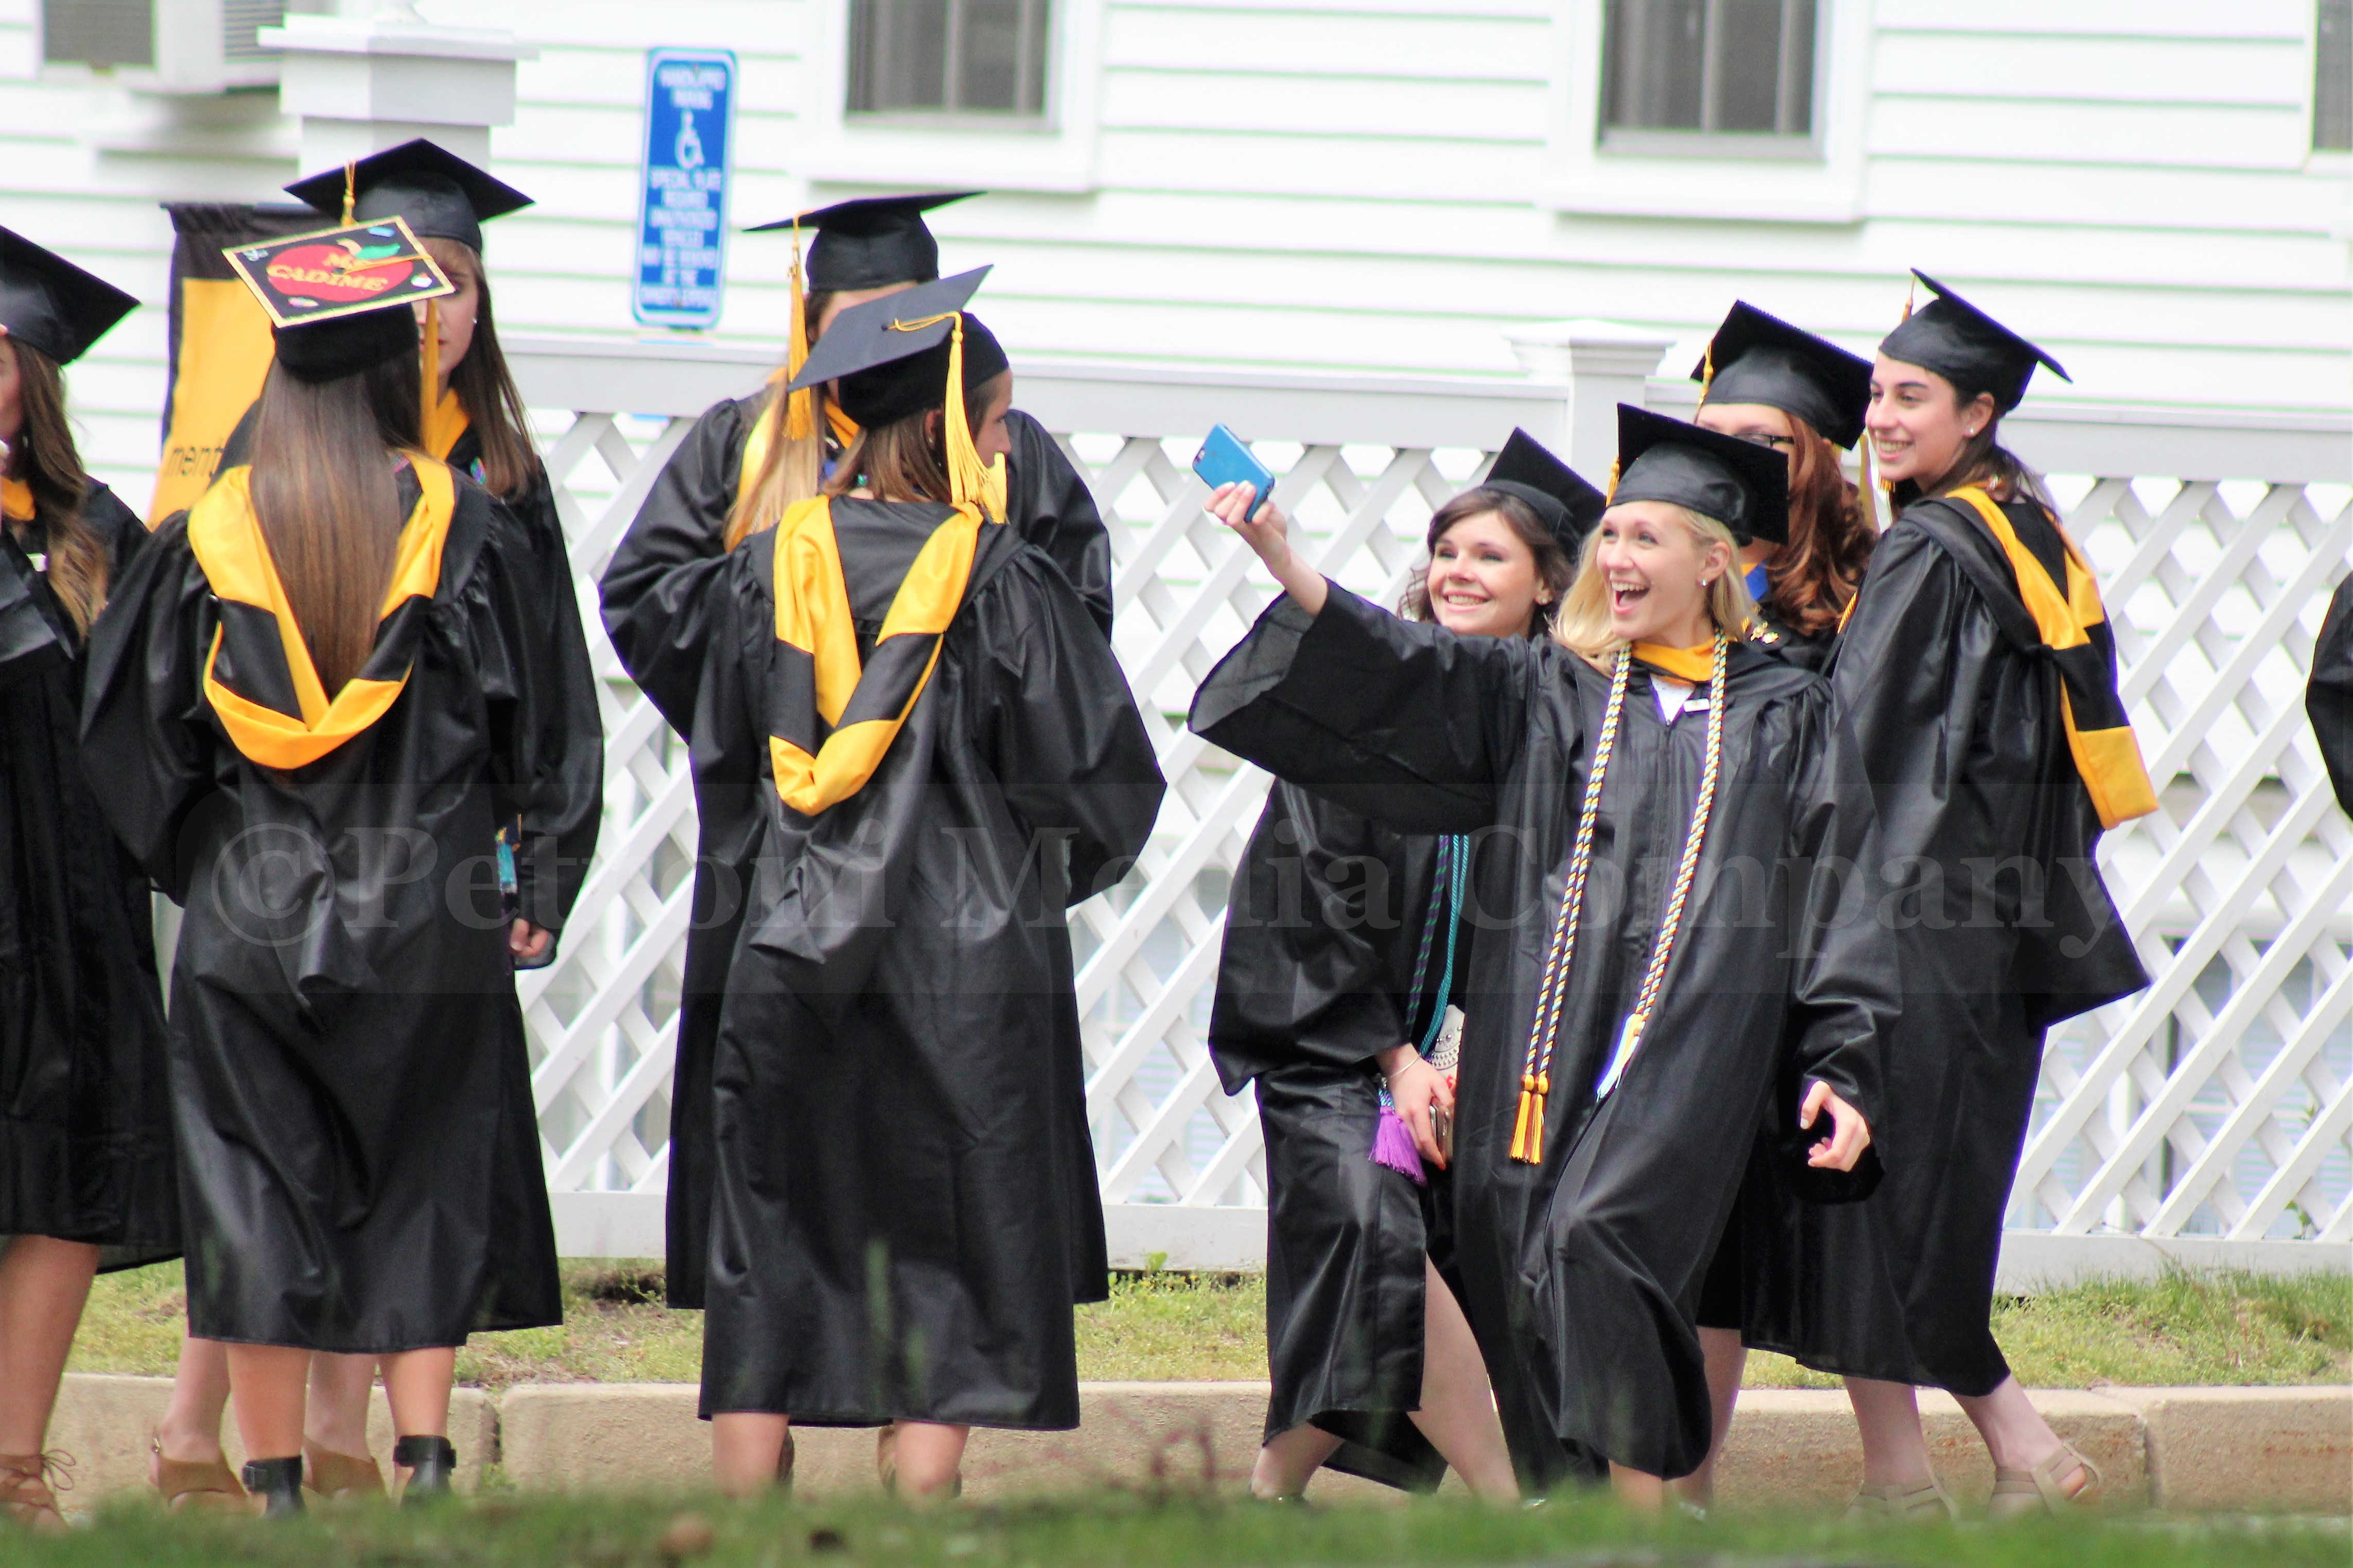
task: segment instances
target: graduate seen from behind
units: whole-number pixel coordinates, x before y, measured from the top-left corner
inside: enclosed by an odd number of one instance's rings
[[[1193,729],[1292,783],[1404,831],[1472,835],[1472,923],[1453,1157],[1458,1258],[1466,1300],[1523,1480],[1539,1490],[1605,1459],[1620,1494],[1647,1507],[1706,1455],[1711,1418],[1691,1310],[1767,1104],[1778,1104],[1792,1132],[1788,1157],[1810,1168],[1851,1169],[1867,1146],[1877,1091],[1876,1048],[1894,992],[1883,942],[1831,867],[1853,861],[1870,828],[1869,799],[1820,679],[1755,650],[1745,637],[1750,606],[1734,564],[1743,540],[1780,536],[1786,502],[1782,458],[1752,444],[1621,405],[1620,478],[1547,640],[1468,637],[1387,616],[1309,568],[1290,549],[1279,510],[1246,521],[1247,493],[1221,489],[1210,507],[1259,553],[1285,592],[1196,695]]]
[[[1452,1183],[1440,1131],[1451,1115],[1473,930],[1468,906],[1472,842],[1469,836],[1402,834],[1290,783],[1276,781],[1245,851],[1229,906],[1209,1029],[1209,1050],[1229,1095],[1255,1083],[1266,1152],[1268,1189],[1268,1340],[1272,1391],[1252,1490],[1267,1499],[1300,1496],[1319,1465],[1416,1490],[1434,1489],[1450,1464],[1482,1497],[1519,1496],[1483,1366],[1457,1294]],[[1426,532],[1427,563],[1408,586],[1398,613],[1466,637],[1544,639],[1572,578],[1582,539],[1602,510],[1603,496],[1522,431],[1514,431],[1484,479],[1436,509]]]
[[[2112,635],[2091,568],[2033,476],[2000,441],[2000,418],[2019,404],[2038,364],[2064,374],[2050,355],[1923,274],[1936,298],[1884,338],[1873,366],[1867,426],[1898,509],[1841,638],[1831,677],[1840,711],[1856,736],[1879,811],[1878,858],[1893,881],[1881,897],[1902,963],[1902,1015],[1888,1037],[1887,1179],[1866,1201],[1831,1208],[1795,1201],[1745,1205],[1743,1323],[1749,1343],[1846,1376],[1866,1458],[1858,1511],[1938,1520],[1957,1511],[1931,1469],[1914,1386],[1947,1388],[1978,1428],[1996,1467],[1992,1514],[2063,1511],[2097,1500],[2098,1473],[2052,1432],[2010,1373],[1989,1327],[2002,1226],[2051,1025],[2140,990],[2148,979],[2094,860],[2101,831],[2155,809],[2156,800],[2116,689]]]
[[[1146,731],[1107,642],[1060,568],[999,519],[1011,377],[1002,348],[965,305],[984,274],[976,271],[845,310],[809,357],[798,383],[833,381],[858,429],[822,492],[730,547],[720,516],[649,500],[603,580],[605,619],[624,664],[688,742],[703,830],[744,873],[714,1034],[702,1395],[720,1487],[744,1495],[790,1478],[793,1423],[881,1427],[883,1480],[917,1498],[955,1493],[968,1428],[1068,1429],[1079,1421],[1072,1306],[1105,1297],[1108,1271],[1064,909],[1116,880],[1147,838],[1164,788]]]
[[[561,1320],[554,1245],[529,1091],[511,1072],[512,968],[564,915],[569,886],[542,897],[535,845],[518,856],[522,921],[503,910],[493,853],[501,824],[540,819],[547,782],[577,773],[541,755],[562,661],[539,556],[501,503],[417,447],[423,384],[419,332],[406,285],[355,312],[320,321],[288,321],[286,297],[264,298],[280,324],[253,433],[252,464],[226,472],[190,511],[167,520],[121,582],[93,637],[82,733],[88,768],[111,820],[150,876],[185,909],[172,974],[171,1052],[193,1335],[224,1342],[248,1487],[273,1514],[301,1510],[306,1380],[315,1351],[381,1359],[409,1500],[446,1494],[457,1457],[445,1433],[455,1352],[473,1331],[549,1325]],[[412,283],[435,281],[423,257],[412,252],[375,258]],[[382,250],[381,231],[352,230],[354,255]]]
[[[792,234],[795,248],[785,361],[765,388],[744,398],[723,400],[703,413],[672,456],[639,510],[638,526],[673,529],[730,547],[774,525],[792,506],[818,495],[861,431],[831,379],[799,380],[810,353],[844,310],[939,279],[939,246],[923,214],[978,193],[954,192],[855,199],[752,230]],[[693,924],[690,927],[672,1095],[667,1211],[666,1299],[672,1307],[702,1308],[712,1180],[712,1075],[718,1026],[749,874],[740,811],[712,816],[708,805],[700,819]],[[1050,557],[1086,603],[1092,620],[1108,635],[1112,616],[1109,539],[1088,489],[1052,438],[1030,416],[1008,408],[1000,421],[1006,464],[1003,522]],[[803,229],[810,236],[804,271],[798,248]]]
[[[0,227],[0,1083],[8,1087],[0,1107],[0,1517],[49,1531],[65,1528],[47,1474],[46,1427],[94,1272],[169,1259],[180,1251],[180,1218],[172,1163],[164,1016],[153,952],[151,902],[144,877],[115,839],[79,763],[79,714],[89,630],[148,539],[140,520],[83,468],[72,437],[61,371],[139,304],[136,299],[29,240]]]
[[[454,285],[455,291],[415,308],[438,346],[435,393],[422,415],[421,448],[503,500],[537,555],[539,577],[554,588],[568,588],[573,574],[549,480],[530,439],[524,410],[498,342],[483,253],[482,224],[532,205],[530,198],[432,142],[417,139],[296,182],[286,189],[325,214],[339,216],[348,197],[357,222],[400,216]],[[536,819],[503,825],[499,854],[510,864],[517,844],[530,843],[548,857],[535,883],[543,895],[567,905],[593,856],[602,805],[601,720],[575,595],[565,590],[546,595],[556,664],[548,699],[537,710],[550,729],[535,751],[543,766],[567,771],[535,786]],[[216,1342],[190,1336],[184,1343],[169,1404],[152,1442],[151,1480],[169,1508],[233,1505],[242,1490],[224,1460],[219,1429],[228,1394],[225,1350]],[[305,1487],[328,1497],[381,1493],[384,1481],[366,1443],[367,1396],[376,1368],[370,1358],[322,1356],[313,1362],[306,1409]],[[518,1005],[512,1015],[507,1050],[510,1093],[528,1094],[528,1048]],[[249,463],[258,404],[240,421],[225,445],[222,471]],[[557,932],[543,922],[516,967],[543,967],[554,959]]]
[[[1690,377],[1702,383],[1695,425],[1777,450],[1788,461],[1788,518],[1785,542],[1751,540],[1739,552],[1740,569],[1756,607],[1750,636],[1764,650],[1818,673],[1827,671],[1841,620],[1870,561],[1876,536],[1857,485],[1843,477],[1839,453],[1860,440],[1869,394],[1871,363],[1743,301],[1736,301]]]

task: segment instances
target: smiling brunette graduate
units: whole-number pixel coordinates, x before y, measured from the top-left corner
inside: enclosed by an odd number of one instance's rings
[[[1650,1506],[1705,1456],[1711,1420],[1691,1310],[1767,1103],[1782,1100],[1805,1162],[1844,1170],[1862,1155],[1876,1095],[1875,1047],[1894,982],[1869,922],[1841,920],[1842,880],[1811,870],[1826,856],[1852,859],[1870,827],[1869,799],[1820,679],[1755,650],[1744,637],[1750,608],[1734,563],[1741,541],[1780,536],[1787,506],[1783,459],[1757,446],[1621,405],[1620,475],[1548,640],[1462,637],[1385,616],[1308,568],[1290,551],[1277,508],[1246,521],[1247,490],[1220,490],[1211,506],[1261,556],[1286,591],[1197,694],[1190,720],[1197,731],[1306,789],[1407,832],[1477,834],[1454,1167],[1458,1253],[1465,1296],[1524,1483],[1541,1490],[1599,1455],[1624,1496]]]
[[[1690,378],[1702,384],[1696,425],[1773,448],[1785,456],[1788,468],[1788,522],[1784,542],[1754,541],[1743,546],[1739,563],[1757,607],[1750,636],[1767,651],[1815,672],[1827,670],[1839,626],[1870,559],[1876,535],[1855,485],[1841,473],[1838,450],[1852,448],[1862,434],[1870,385],[1871,363],[1742,301],[1736,301]]]
[[[606,621],[625,665],[689,742],[705,843],[746,872],[713,1033],[708,1229],[671,1210],[670,1256],[707,1233],[703,1397],[722,1489],[750,1493],[791,1473],[789,1421],[888,1428],[884,1477],[918,1497],[955,1491],[968,1428],[1068,1429],[1079,1421],[1072,1306],[1107,1293],[1106,1258],[1065,908],[1116,880],[1148,837],[1164,788],[1147,734],[1106,639],[1060,569],[1000,518],[1011,374],[996,338],[964,309],[985,268],[845,310],[786,392],[832,380],[858,428],[825,490],[728,549],[714,518],[688,507],[649,504],[619,546],[604,581]]]
[[[981,193],[965,191],[860,198],[806,212],[751,232],[809,232],[806,275],[796,252],[785,363],[759,393],[716,404],[701,416],[639,508],[637,527],[706,533],[718,552],[773,526],[789,507],[818,494],[860,429],[831,380],[798,381],[812,349],[846,309],[939,279],[939,246],[922,215]],[[702,1307],[712,1167],[710,1074],[729,955],[733,950],[748,867],[738,858],[744,840],[725,828],[733,813],[702,818],[672,1097],[668,1194],[667,1300],[672,1307]],[[1002,421],[1008,454],[1003,521],[1054,561],[1107,637],[1112,618],[1110,542],[1092,495],[1051,437],[1029,416],[1009,409]],[[671,723],[691,740],[691,715],[669,712]]]
[[[80,767],[78,734],[86,637],[148,537],[140,521],[107,487],[86,475],[73,439],[61,372],[139,304],[135,298],[13,232],[0,228],[0,1517],[53,1531],[65,1526],[45,1476],[45,1429],[93,1272],[166,1259],[180,1250],[180,1222],[172,1164],[163,1008],[155,976],[150,900],[144,878],[116,840]]]
[[[1748,1342],[1847,1376],[1866,1455],[1859,1511],[1936,1517],[1954,1511],[1930,1468],[1912,1385],[1950,1390],[1986,1439],[1995,1466],[1994,1515],[2062,1510],[2096,1500],[2098,1475],[2051,1430],[2011,1375],[1989,1327],[2003,1222],[2051,1026],[2142,988],[2147,977],[2094,859],[2102,830],[2155,809],[2156,799],[2116,689],[2113,641],[2094,574],[2029,470],[2000,443],[1999,420],[2019,404],[2038,364],[2064,375],[2052,356],[1923,274],[1936,297],[1883,341],[1873,373],[1868,433],[1902,512],[1881,542],[1841,639],[1831,679],[1878,804],[1876,862],[1902,872],[1881,902],[1901,954],[1903,1011],[1889,1037],[1886,1180],[1868,1200],[1848,1205],[1744,1204]]]
[[[165,521],[121,580],[92,637],[82,740],[91,784],[125,845],[185,912],[172,973],[171,1045],[192,1334],[225,1342],[249,1489],[276,1514],[301,1510],[306,1378],[313,1351],[381,1357],[410,1499],[446,1494],[456,1455],[445,1434],[455,1351],[473,1331],[550,1325],[562,1316],[554,1242],[528,1087],[508,1070],[515,935],[500,902],[493,852],[500,826],[543,811],[536,788],[575,772],[538,755],[561,665],[540,559],[503,505],[417,447],[422,384],[418,327],[408,300],[436,276],[395,230],[380,226],[345,234],[344,253],[397,271],[380,301],[327,320],[286,319],[303,300],[264,298],[280,321],[248,466],[223,474],[192,510]],[[541,905],[529,844],[518,858],[524,908],[562,912],[565,889]]]
[[[1473,930],[1468,915],[1471,837],[1401,834],[1294,784],[1277,780],[1247,847],[1229,902],[1209,1027],[1209,1050],[1229,1094],[1255,1083],[1268,1170],[1268,1341],[1272,1389],[1252,1490],[1270,1499],[1300,1495],[1319,1465],[1415,1490],[1436,1487],[1449,1464],[1482,1497],[1518,1496],[1484,1369],[1457,1297],[1451,1176],[1432,1117],[1451,1113]],[[1485,477],[1435,510],[1426,532],[1427,563],[1407,589],[1399,614],[1467,636],[1546,638],[1604,497],[1523,431],[1514,430]]]

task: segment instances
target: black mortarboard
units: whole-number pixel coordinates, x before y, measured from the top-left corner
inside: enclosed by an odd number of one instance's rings
[[[289,374],[307,382],[327,382],[364,372],[404,353],[420,353],[420,331],[412,306],[449,295],[455,289],[401,218],[395,216],[224,248],[222,253],[271,321],[275,359]]]
[[[1477,488],[1500,490],[1529,505],[1574,561],[1581,550],[1585,537],[1606,508],[1606,497],[1523,429],[1514,428]]]
[[[1861,437],[1869,400],[1871,362],[1742,301],[1736,301],[1690,378],[1703,383],[1702,402],[1763,405],[1799,417],[1839,447],[1851,448]]]
[[[1609,498],[1611,506],[1640,500],[1670,502],[1724,523],[1742,545],[1756,541],[1786,542],[1788,510],[1788,462],[1777,449],[1622,404],[1619,405],[1619,478]]]
[[[24,342],[60,365],[73,362],[141,302],[134,297],[9,229],[0,226],[0,325],[10,338]]]
[[[943,405],[955,320],[991,268],[985,267],[864,303],[843,312],[814,347],[787,392],[836,381],[836,398],[846,415],[871,429]],[[1006,370],[1009,361],[993,334],[974,317],[964,316],[963,385],[967,394]]]
[[[817,231],[806,258],[807,287],[812,291],[858,290],[937,280],[939,274],[938,243],[923,220],[924,212],[986,193],[957,191],[852,199],[750,229],[755,233],[802,227]]]
[[[353,216],[355,222],[401,216],[418,238],[443,238],[463,243],[479,253],[483,249],[480,224],[533,205],[533,199],[429,140],[419,137],[357,161],[352,167],[352,181],[358,195]],[[347,172],[341,166],[303,178],[283,189],[332,217],[341,217]]]
[[[1968,397],[1981,392],[1992,394],[2000,412],[2007,413],[2021,400],[2038,362],[2066,381],[2073,379],[2050,353],[2000,323],[1945,286],[1915,268],[1913,275],[1936,297],[1912,313],[1881,342],[1880,352],[1893,360],[1935,371]]]

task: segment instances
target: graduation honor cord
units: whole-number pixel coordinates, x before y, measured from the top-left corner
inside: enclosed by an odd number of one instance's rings
[[[1418,1002],[1430,971],[1436,930],[1442,921],[1446,929],[1443,966],[1418,1054],[1440,1072],[1451,1071],[1459,1059],[1461,1032],[1446,1030],[1457,960],[1460,919],[1466,895],[1472,846],[1468,836],[1451,835],[1439,838],[1430,900],[1419,945],[1410,994]],[[1420,1185],[1427,1178],[1412,1135],[1397,1110],[1392,1092],[1385,1080],[1378,1092],[1379,1111],[1369,1159],[1407,1175]]]
[[[1539,987],[1510,1156],[1511,1160],[1541,1164],[1551,1065],[1589,868],[1602,787],[1619,732],[1633,656],[1630,647],[1619,655],[1582,804],[1562,900]],[[1678,869],[1633,1011],[1626,1017],[1612,1058],[1594,1089],[1598,1100],[1615,1087],[1638,1046],[1658,997],[1673,948],[1710,817],[1720,772],[1722,735],[1726,710],[1725,674],[1729,640],[1720,629],[1715,638],[1710,676],[1711,700],[1702,776]]]

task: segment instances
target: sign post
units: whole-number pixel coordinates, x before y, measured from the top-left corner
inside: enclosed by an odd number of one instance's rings
[[[706,328],[718,321],[724,296],[723,254],[732,138],[732,110],[737,67],[733,51],[657,48],[648,52],[645,145],[633,310],[640,323],[678,328]]]

